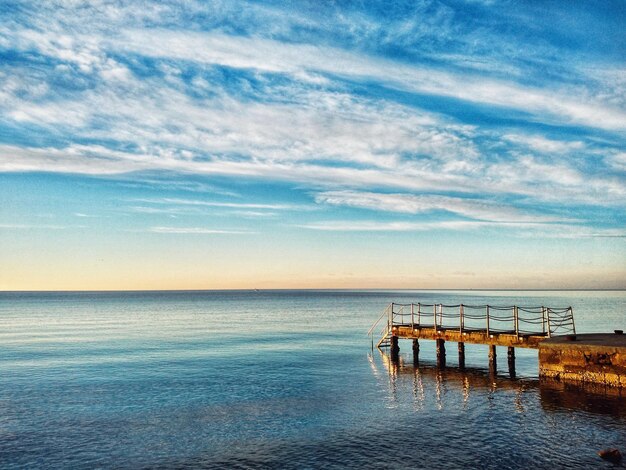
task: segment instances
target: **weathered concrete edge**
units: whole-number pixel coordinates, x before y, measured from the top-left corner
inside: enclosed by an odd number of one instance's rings
[[[593,383],[613,387],[626,387],[626,347],[613,344],[589,344],[584,341],[578,342],[560,342],[554,343],[546,340],[539,345],[539,368],[540,376],[560,380],[583,383]],[[613,336],[606,334],[607,341]]]
[[[404,325],[395,325],[392,330],[399,338],[406,339],[417,339],[434,340],[441,339],[452,342],[459,342],[473,344],[478,344],[537,349],[540,342],[547,338],[540,336],[518,336],[514,334],[496,333],[487,335],[485,331],[460,331],[456,329],[435,329],[426,327],[418,328],[414,328]]]

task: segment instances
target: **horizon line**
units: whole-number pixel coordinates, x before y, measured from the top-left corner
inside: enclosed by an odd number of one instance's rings
[[[515,291],[538,292],[552,292],[557,291],[580,292],[584,291],[589,292],[625,292],[626,288],[358,288],[353,288],[241,288],[175,289],[68,289],[46,290],[32,290],[28,289],[12,290],[0,290],[0,294],[15,293],[117,293],[126,292],[130,293],[153,292],[259,292],[309,291],[311,292],[330,291],[341,291],[345,292],[366,291],[415,291],[419,292],[442,291],[491,291],[506,292]]]

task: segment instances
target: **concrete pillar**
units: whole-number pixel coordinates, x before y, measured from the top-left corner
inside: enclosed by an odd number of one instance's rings
[[[459,364],[459,368],[464,369],[465,367],[465,346],[463,342],[459,342],[458,344]]]
[[[445,367],[446,359],[445,340],[443,339],[437,339],[436,341],[437,359],[438,366],[443,367]]]
[[[397,361],[399,358],[399,353],[398,336],[391,336],[390,341],[390,352],[392,361]]]
[[[507,353],[508,361],[509,374],[511,378],[515,378],[516,374],[515,367],[515,348],[510,346],[508,349]]]
[[[489,367],[491,372],[494,373],[497,371],[497,361],[496,346],[494,345],[489,345]]]
[[[419,364],[419,352],[420,348],[418,339],[413,339],[412,347],[413,351],[413,356],[414,364]]]

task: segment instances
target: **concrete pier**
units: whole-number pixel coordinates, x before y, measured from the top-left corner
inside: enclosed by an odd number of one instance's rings
[[[444,340],[447,342],[460,342],[470,344],[487,344],[497,346],[509,347],[532,348],[536,349],[541,341],[546,339],[546,335],[531,335],[529,334],[519,335],[514,332],[503,332],[495,333],[484,330],[462,331],[458,328],[436,328],[397,324],[392,327],[392,334],[404,339],[435,340]]]
[[[441,304],[401,304],[391,303],[367,333],[372,335],[379,322],[386,318],[387,322],[377,347],[391,347],[391,359],[397,361],[399,357],[399,339],[409,339],[413,341],[414,363],[419,361],[419,340],[426,339],[436,341],[437,363],[440,367],[446,367],[446,341],[458,342],[459,368],[465,367],[465,343],[489,345],[489,367],[495,376],[497,369],[496,345],[507,349],[509,375],[515,378],[515,347],[539,349],[539,361],[540,377],[545,378],[614,387],[626,389],[626,334],[576,334],[572,307],[557,308],[543,307],[445,305]],[[428,313],[424,308],[432,309]]]
[[[560,380],[573,381],[598,384],[616,387],[626,387],[626,335],[610,334],[578,334],[547,339],[539,344],[539,371],[541,377],[548,377]]]

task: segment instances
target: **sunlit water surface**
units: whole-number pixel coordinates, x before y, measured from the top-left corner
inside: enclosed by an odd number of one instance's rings
[[[389,302],[429,302],[540,306],[574,306],[578,332],[596,332],[626,329],[626,292],[461,292],[373,291],[353,292],[305,291],[239,292],[71,293],[0,293],[0,465],[4,468],[334,468],[612,468],[595,454],[600,449],[614,446],[626,451],[626,401],[615,394],[596,394],[557,384],[539,384],[536,351],[517,349],[517,379],[509,378],[505,350],[499,351],[497,376],[489,373],[486,347],[466,345],[466,372],[458,371],[454,344],[449,346],[447,369],[436,369],[434,343],[422,340],[419,367],[414,367],[410,342],[401,342],[400,364],[395,365],[372,347],[365,333]]]

